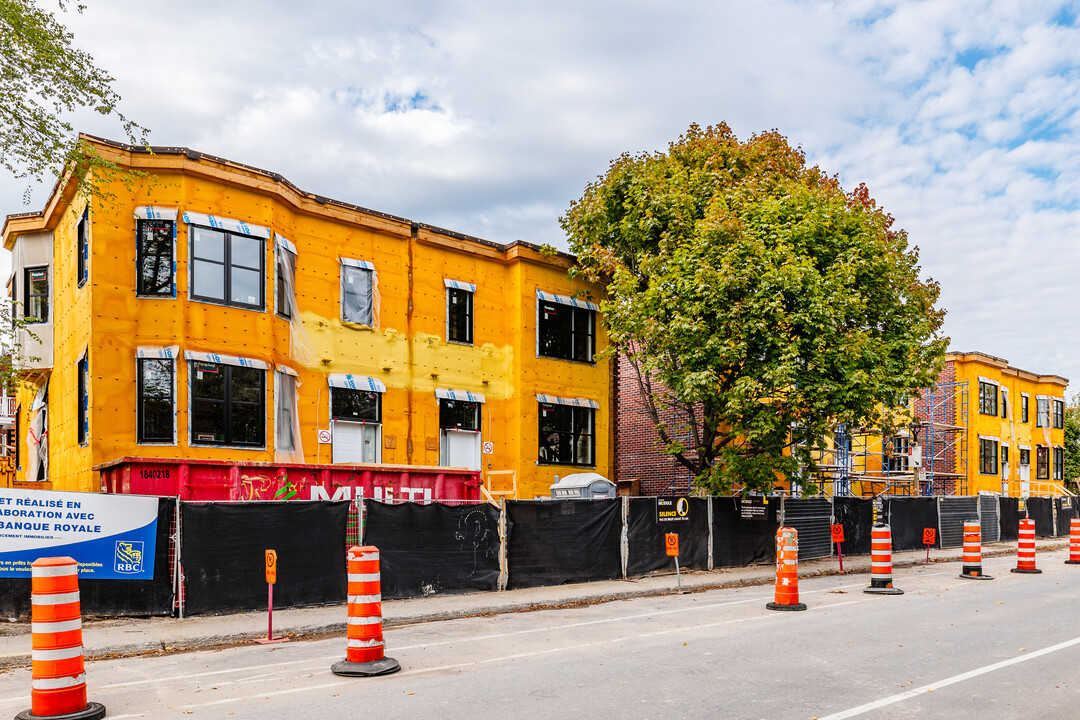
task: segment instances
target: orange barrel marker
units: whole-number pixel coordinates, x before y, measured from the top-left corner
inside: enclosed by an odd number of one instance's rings
[[[871,567],[871,586],[864,589],[864,593],[896,595],[903,594],[903,590],[893,587],[892,580],[891,545],[891,527],[886,524],[878,524],[872,528]]]
[[[81,629],[81,613],[77,561],[69,557],[39,558],[32,563],[32,672],[31,709],[18,714],[15,720],[36,720],[40,718],[61,717],[65,720],[96,720],[105,716],[107,710],[101,703],[87,702],[87,697]]]
[[[964,541],[962,573],[959,577],[964,579],[991,580],[991,576],[983,574],[981,566],[981,527],[978,520],[965,521],[964,530]]]
[[[331,669],[333,673],[346,676],[374,676],[392,673],[400,670],[400,664],[395,659],[384,656],[381,608],[381,588],[379,550],[372,546],[350,548],[347,554],[348,604],[347,648],[346,659],[333,665]]]
[[[1070,555],[1069,559],[1065,561],[1065,564],[1080,564],[1080,518],[1072,518],[1070,522]]]
[[[767,609],[783,611],[797,611],[806,610],[807,606],[799,601],[797,564],[798,558],[798,533],[794,528],[786,527],[780,527],[776,535],[776,557],[777,563],[775,593],[775,601],[766,604]]]
[[[1037,574],[1043,572],[1036,568],[1035,555],[1035,525],[1033,519],[1023,519],[1019,521],[1018,542],[1018,560],[1016,568],[1010,570],[1015,573]]]

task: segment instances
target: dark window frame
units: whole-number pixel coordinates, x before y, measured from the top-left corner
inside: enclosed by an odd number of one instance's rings
[[[1029,422],[1029,396],[1025,395],[1021,396],[1022,403],[1021,422],[1025,423]]]
[[[891,438],[892,450],[892,455],[886,455],[883,449],[883,465],[887,472],[905,472],[909,471],[910,467],[908,452],[910,445],[910,438],[901,436]]]
[[[88,355],[84,354],[77,362],[77,395],[78,399],[77,426],[77,439],[79,447],[86,447],[89,443],[89,370]]]
[[[1059,429],[1063,429],[1064,425],[1064,401],[1057,399],[1051,399],[1052,407],[1052,428]]]
[[[1060,447],[1053,447],[1052,472],[1052,479],[1057,480],[1062,480],[1063,478],[1064,450]]]
[[[176,400],[175,382],[176,378],[176,361],[171,358],[137,358],[136,394],[136,411],[137,417],[136,440],[137,444],[174,444],[176,440],[175,416]],[[168,400],[171,419],[167,436],[163,433],[161,437],[150,437],[146,432],[145,380],[146,374],[145,367],[151,364],[167,364],[169,376],[168,390],[169,394]]]
[[[1036,479],[1039,480],[1049,479],[1050,448],[1046,446],[1036,445]]]
[[[191,360],[189,364],[189,392],[191,408],[189,426],[190,444],[264,449],[266,448],[266,369],[250,368],[219,363]],[[195,402],[220,404],[222,408],[221,418],[224,438],[220,440],[197,440]],[[233,438],[233,414],[237,406],[259,407],[259,416],[262,420],[260,438],[257,442],[247,442]],[[223,374],[223,399],[195,396],[196,365],[216,365]],[[259,402],[241,401],[233,399],[233,373],[237,371],[254,371],[259,373],[260,383]]]
[[[1049,427],[1051,420],[1051,415],[1050,402],[1048,398],[1037,398],[1036,409],[1036,427]]]
[[[1026,467],[1030,468],[1030,449],[1019,448],[1019,452],[1018,463],[1018,467]]]
[[[446,287],[446,337],[448,342],[468,345],[472,345],[474,341],[473,293],[465,289]],[[455,324],[455,309],[463,310],[464,316],[459,323]],[[463,326],[464,337],[456,336],[459,325]],[[462,298],[463,302],[455,304],[452,299],[456,297]]]
[[[251,310],[265,311],[266,289],[266,239],[262,237],[232,232],[226,230],[196,225],[189,225],[189,266],[190,284],[189,293],[192,300]],[[234,269],[258,272],[259,280],[258,303],[249,303],[231,300]],[[196,290],[196,275],[198,263],[222,266],[223,280],[222,298],[198,294]],[[222,259],[218,260],[213,258],[196,256],[196,248],[195,235],[200,231],[218,233],[224,237]],[[234,263],[232,259],[234,238],[258,241],[260,247],[258,268]]]
[[[1001,388],[999,393],[1000,399],[1000,416],[1003,420],[1007,418],[1009,398],[1009,394],[1005,388]]]
[[[342,421],[369,424],[382,424],[382,393],[360,389],[332,387],[330,403],[331,421]],[[346,409],[346,398],[353,400],[361,399],[370,401],[375,400],[372,404],[361,403],[356,407],[361,413],[373,409],[373,417],[365,417],[361,414],[349,414],[341,411]]]
[[[278,244],[276,248],[277,257],[275,261],[276,274],[275,283],[275,313],[281,318],[292,319],[292,300],[295,296],[295,277],[297,256]],[[286,261],[290,265],[292,280],[290,285],[283,270]]]
[[[537,298],[536,309],[537,335],[537,356],[541,357],[593,364],[596,352],[596,310]],[[581,344],[585,344],[583,356]],[[570,320],[562,320],[559,313],[564,313],[561,317]]]
[[[464,400],[458,400],[439,398],[439,420],[440,430],[462,430],[479,432],[481,428],[481,403]],[[472,417],[468,418],[466,414],[472,412]]]
[[[77,243],[77,286],[82,288],[88,280],[89,255],[88,257],[89,225],[89,207],[86,207],[76,227]]]
[[[23,275],[25,300],[23,306],[23,315],[28,323],[47,323],[49,319],[49,296],[50,292],[49,273],[49,266],[39,266],[25,267]],[[45,293],[33,293],[30,274],[37,271],[44,272]],[[30,312],[35,298],[43,298],[41,305],[42,315],[31,315]]]
[[[176,291],[175,274],[176,266],[175,262],[176,228],[175,221],[159,219],[137,219],[136,224],[136,295],[140,297],[175,297]],[[147,248],[146,228],[154,229],[152,224],[160,224],[163,231],[167,223],[168,245],[169,251],[167,257],[161,252],[148,253]],[[156,272],[154,277],[159,277],[163,261],[167,263],[168,275],[168,287],[162,287],[159,283],[156,288],[148,286],[143,270],[144,262],[153,259]],[[164,242],[159,236],[152,239],[157,243]]]
[[[979,413],[987,415],[997,416],[998,412],[998,394],[999,386],[992,383],[979,381]]]
[[[979,438],[979,474],[988,475],[997,475],[999,470],[998,465],[999,445],[999,441],[992,440],[984,438]]]
[[[1009,468],[1009,445],[1002,443],[1000,446],[1000,469],[1003,476]]]
[[[538,402],[538,446],[537,465],[560,465],[580,467],[596,467],[596,409],[589,407]],[[560,418],[552,417],[545,428],[545,416],[548,412],[564,414],[569,417],[569,424],[559,430]],[[570,460],[562,459],[562,450],[565,446],[569,450]],[[586,453],[587,457],[582,457],[581,439],[587,442]],[[586,430],[582,431],[579,419],[584,414]]]
[[[360,267],[342,262],[341,266],[340,279],[340,296],[341,318],[342,322],[350,323],[364,327],[374,328],[377,309],[375,305],[375,269],[366,267]],[[352,304],[346,301],[346,296],[354,296],[359,297],[362,293],[348,290],[350,276],[361,277],[360,273],[368,273],[367,291],[368,295],[369,313],[367,318],[349,317],[353,309]]]

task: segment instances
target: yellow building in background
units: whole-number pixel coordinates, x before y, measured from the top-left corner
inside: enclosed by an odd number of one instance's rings
[[[56,490],[97,490],[95,467],[124,457],[471,467],[482,471],[485,484],[517,497],[547,496],[549,486],[568,473],[587,470],[610,477],[612,389],[610,363],[595,358],[606,342],[595,303],[600,287],[566,276],[575,259],[518,241],[505,246],[306,193],[278,175],[182,148],[138,148],[86,137],[101,154],[147,176],[104,181],[107,192],[87,199],[62,182],[41,212],[8,216],[3,229],[4,246],[14,254],[10,292],[37,338],[21,332],[30,385],[19,399],[19,481],[43,481]]]

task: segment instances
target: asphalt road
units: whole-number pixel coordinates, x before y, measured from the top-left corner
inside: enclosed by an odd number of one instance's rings
[[[106,704],[109,718],[427,718],[433,719],[516,718],[564,720],[571,718],[819,718],[1073,718],[1080,714],[1080,682],[1074,669],[1080,664],[1080,566],[1064,566],[1065,550],[1039,555],[1040,576],[1011,574],[1015,558],[988,559],[983,566],[996,579],[984,582],[958,579],[959,563],[898,571],[895,584],[906,591],[902,596],[865,595],[866,575],[817,578],[800,583],[807,612],[773,612],[764,608],[772,590],[757,587],[613,602],[575,608],[446,621],[395,628],[387,632],[388,654],[401,662],[402,672],[379,678],[341,678],[330,673],[330,665],[344,657],[343,638],[95,662],[87,665],[91,699]],[[0,718],[29,708],[30,671],[21,669],[0,674]]]

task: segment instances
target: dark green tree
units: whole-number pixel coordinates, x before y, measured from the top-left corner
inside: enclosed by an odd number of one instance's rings
[[[703,129],[694,124],[664,152],[622,156],[572,204],[561,221],[582,274],[608,288],[601,305],[612,348],[629,359],[640,388],[663,450],[678,459],[707,490],[772,489],[778,474],[794,479],[814,470],[814,460],[836,423],[879,423],[882,407],[893,407],[936,380],[948,340],[939,335],[945,311],[937,309],[938,285],[920,278],[917,249],[909,247],[905,231],[893,229],[893,218],[876,205],[864,185],[845,193],[836,178],[807,165],[804,155],[776,131],[758,134],[743,143],[723,124]]]
[[[1067,486],[1071,484],[1073,492],[1077,490],[1080,483],[1080,393],[1074,395],[1066,408],[1064,419],[1064,459],[1063,478]]]

